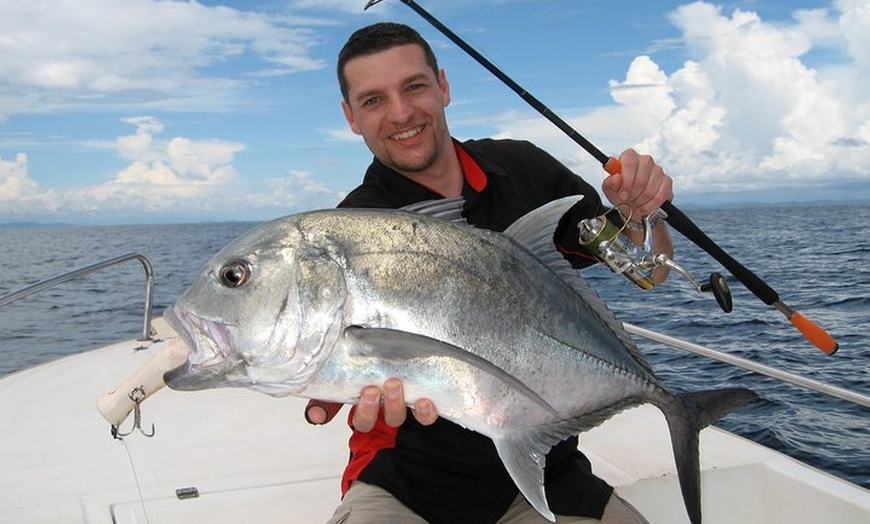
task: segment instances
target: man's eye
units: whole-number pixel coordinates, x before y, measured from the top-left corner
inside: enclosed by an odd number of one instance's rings
[[[367,99],[362,102],[362,106],[373,106],[379,103],[381,99],[380,97],[374,97]]]

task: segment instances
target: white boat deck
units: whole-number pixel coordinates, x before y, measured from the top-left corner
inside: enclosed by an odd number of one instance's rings
[[[148,430],[153,421],[157,435],[148,439],[137,432],[117,442],[94,405],[97,398],[113,388],[142,365],[154,350],[133,352],[139,342],[130,341],[50,363],[0,380],[0,522],[14,524],[53,523],[122,524],[318,523],[327,521],[339,499],[339,478],[347,457],[345,409],[331,425],[310,427],[301,416],[305,400],[292,398],[277,399],[245,390],[215,390],[191,393],[163,390],[143,404],[143,424]],[[870,492],[804,465],[785,456],[713,427],[702,432],[703,503],[705,524],[765,523],[865,524],[870,521]],[[616,487],[655,524],[674,524],[688,522],[678,488],[667,429],[659,411],[649,406],[630,410],[581,436],[581,447],[590,457],[598,473]],[[196,487],[198,498],[178,499],[176,489]],[[159,319],[154,326],[166,333],[165,324]]]

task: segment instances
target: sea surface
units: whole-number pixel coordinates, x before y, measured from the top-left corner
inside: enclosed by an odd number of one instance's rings
[[[729,315],[720,310],[711,294],[700,294],[675,272],[667,282],[646,293],[600,266],[583,272],[623,321],[865,394],[870,394],[870,205],[790,207],[784,206],[683,210],[695,223],[728,252],[776,290],[784,302],[824,328],[839,341],[840,351],[828,357],[806,342],[776,309],[761,302],[729,275],[735,308]],[[678,350],[637,339],[661,379],[673,390],[696,390],[718,385],[749,387],[759,393],[761,400],[721,420],[718,425],[870,489],[870,409],[865,408]],[[219,249],[256,224],[248,223],[212,223],[204,224],[85,227],[0,227],[0,297],[46,278],[133,251],[150,259],[155,273],[154,313],[158,316],[195,278],[199,267]],[[0,377],[48,361],[141,335],[144,309],[144,270],[135,260],[25,298],[0,309]],[[713,259],[675,232],[676,261],[703,283],[714,270],[727,274]]]

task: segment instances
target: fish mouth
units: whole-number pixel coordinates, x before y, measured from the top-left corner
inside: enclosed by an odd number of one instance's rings
[[[214,388],[227,385],[227,374],[241,367],[239,362],[227,362],[226,365],[222,365],[204,369],[196,368],[188,362],[164,373],[163,380],[170,389],[181,391],[194,391]]]
[[[192,364],[200,366],[211,366],[229,358],[232,338],[229,324],[215,321],[196,316],[174,304],[164,312],[163,317],[172,329],[176,331],[190,350],[188,360]]]
[[[188,348],[190,353],[197,350],[194,343],[194,337],[192,337],[188,331],[188,325],[184,322],[182,320],[183,313],[177,309],[177,306],[171,306],[165,310],[162,316],[172,330],[176,332]]]
[[[228,325],[195,316],[174,304],[164,312],[163,317],[173,330],[175,330],[189,348],[187,362],[165,373],[163,377],[166,385],[172,389],[190,391],[230,385],[228,375],[234,375],[244,367],[244,362],[239,359],[230,358],[231,337]]]

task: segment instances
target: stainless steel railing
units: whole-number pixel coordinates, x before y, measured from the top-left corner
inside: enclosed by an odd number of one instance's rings
[[[47,289],[55,287],[63,283],[86,276],[97,271],[111,267],[132,260],[139,260],[144,268],[146,278],[145,293],[145,305],[143,329],[140,341],[150,340],[153,333],[151,326],[154,278],[153,271],[150,261],[144,255],[133,253],[129,253],[50,278],[31,285],[0,297],[0,308],[20,299]]]
[[[866,395],[833,385],[791,373],[746,359],[718,351],[673,337],[626,323],[624,328],[632,334],[665,344],[671,347],[684,350],[729,364],[734,366],[777,379],[784,382],[848,401],[866,407],[870,407],[870,396]]]

